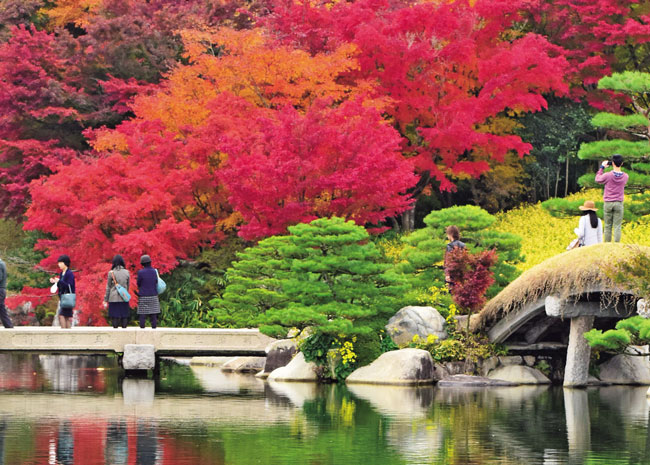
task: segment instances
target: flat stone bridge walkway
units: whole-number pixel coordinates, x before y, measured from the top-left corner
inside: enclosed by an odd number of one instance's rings
[[[145,345],[154,345],[156,355],[194,356],[199,355],[235,355],[264,356],[266,345],[275,340],[254,329],[160,328],[156,329],[133,327],[115,329],[111,327],[74,327],[70,329],[62,329],[58,327],[19,327],[8,329],[0,328],[0,351],[29,351],[45,353],[103,354],[113,352],[122,353],[126,344]]]

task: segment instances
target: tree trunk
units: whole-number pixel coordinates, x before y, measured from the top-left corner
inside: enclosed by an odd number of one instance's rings
[[[566,158],[565,173],[565,186],[564,197],[568,196],[569,178],[569,158],[568,154]]]
[[[407,210],[402,213],[402,228],[403,232],[412,232],[414,229],[414,213],[415,207],[410,208],[412,209]]]
[[[558,166],[556,171],[556,175],[554,191],[554,197],[557,197],[558,192],[559,180],[560,171],[560,167]]]
[[[390,221],[392,225],[392,229],[397,233],[399,233],[401,230],[400,226],[396,218],[391,216]]]

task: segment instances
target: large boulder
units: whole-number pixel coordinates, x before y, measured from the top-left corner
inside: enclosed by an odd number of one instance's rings
[[[270,373],[278,368],[283,367],[290,363],[298,351],[297,343],[292,339],[284,339],[272,342],[266,347],[265,352],[267,354],[263,370],[256,376],[263,378],[268,377]]]
[[[247,357],[236,357],[229,360],[220,367],[223,372],[250,373],[256,373],[264,368],[266,357],[261,357],[249,356]]]
[[[426,339],[428,335],[436,335],[440,340],[448,338],[444,328],[446,323],[445,320],[438,311],[431,307],[409,306],[401,309],[391,318],[386,326],[386,331],[397,345],[405,345],[411,342],[414,336],[417,335],[422,339]]]
[[[612,384],[641,384],[645,385],[650,384],[650,361],[647,356],[616,355],[612,358],[600,366],[600,370],[599,377],[602,382]],[[648,346],[641,346],[643,347],[628,348],[628,351],[637,351],[641,353],[648,353]]]
[[[306,382],[317,381],[318,377],[316,372],[317,366],[312,362],[305,362],[304,353],[300,352],[285,366],[276,369],[269,374],[268,379],[270,381],[283,381]]]
[[[497,380],[501,380],[516,384],[528,384],[532,385],[541,384],[550,384],[551,382],[549,378],[545,376],[542,372],[536,369],[526,366],[509,365],[507,366],[502,366],[490,372],[488,378]]]
[[[408,348],[385,353],[369,365],[358,369],[348,376],[346,382],[350,384],[360,383],[365,384],[410,385],[429,384],[434,382],[434,365],[432,357],[427,351],[420,349]]]

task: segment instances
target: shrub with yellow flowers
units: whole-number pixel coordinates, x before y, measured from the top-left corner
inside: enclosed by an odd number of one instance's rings
[[[515,265],[520,271],[524,271],[558,254],[566,251],[566,247],[572,239],[576,238],[574,231],[578,224],[580,211],[576,208],[586,200],[594,200],[599,206],[602,202],[602,191],[597,189],[591,189],[578,192],[567,197],[566,201],[576,205],[575,216],[555,216],[551,214],[552,202],[544,204],[549,208],[544,208],[541,203],[522,206],[504,213],[496,214],[497,220],[493,226],[496,230],[521,235],[521,252],[525,259]],[[622,229],[622,242],[643,245],[650,245],[650,217],[641,217],[634,221],[624,221]]]

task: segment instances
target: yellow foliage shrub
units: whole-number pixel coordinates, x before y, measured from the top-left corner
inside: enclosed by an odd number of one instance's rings
[[[558,254],[566,251],[566,247],[576,236],[573,231],[578,225],[579,217],[567,218],[557,218],[552,216],[538,204],[522,206],[504,213],[499,213],[494,228],[500,231],[518,234],[522,237],[522,252],[525,260],[517,265],[519,270],[524,271]],[[637,222],[623,224],[621,242],[650,246],[650,219],[643,219]],[[602,198],[602,190],[593,189],[579,192],[568,197],[569,200],[598,200]]]

